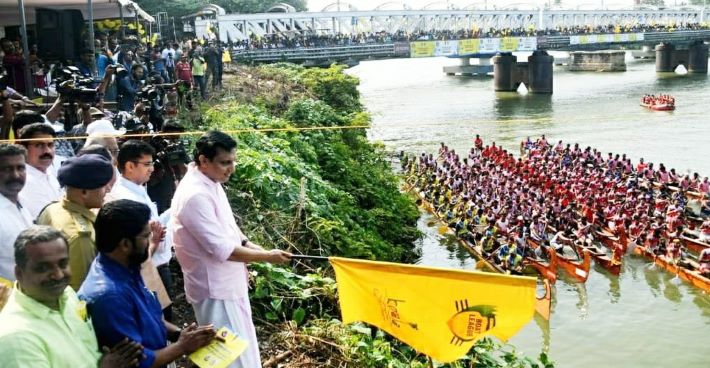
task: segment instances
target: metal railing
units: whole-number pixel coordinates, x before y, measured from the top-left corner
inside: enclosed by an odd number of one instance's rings
[[[367,59],[403,57],[409,57],[409,53],[398,52],[394,42],[385,44],[365,44],[337,46],[289,48],[245,50],[232,50],[232,56],[235,61],[264,62],[287,61],[299,62],[310,60],[338,60],[355,59],[359,60]],[[578,45],[570,45],[570,36],[538,36],[537,48],[541,50],[584,50],[606,48],[618,45],[658,44],[662,42],[687,43],[697,40],[710,40],[710,30],[700,30],[698,31],[654,32],[645,32],[643,40],[620,42],[609,42]]]
[[[256,62],[283,61],[326,60],[342,60],[350,58],[360,59],[375,58],[384,58],[395,57],[395,45],[391,43],[389,44],[355,45],[349,46],[325,47],[307,47],[287,49],[236,50],[232,52],[233,59],[240,60],[246,60]]]

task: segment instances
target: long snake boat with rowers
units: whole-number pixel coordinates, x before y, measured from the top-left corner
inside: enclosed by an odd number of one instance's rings
[[[535,309],[545,320],[549,320],[551,311],[551,284],[556,283],[556,270],[549,269],[557,266],[554,253],[552,254],[550,263],[548,264],[536,260],[529,263],[542,277],[542,283],[545,293],[541,296],[536,296],[536,302]],[[457,237],[458,243],[471,254],[475,258],[484,263],[484,267],[493,272],[504,274],[507,272],[490,261],[470,243]],[[423,208],[436,217],[437,221],[447,226],[447,231],[453,234],[453,230],[445,222],[436,211],[432,205],[427,201],[415,187],[411,187],[408,191],[415,193],[420,201],[419,206]]]
[[[655,254],[645,246],[640,245],[635,247],[633,251],[635,254],[643,256],[647,258],[670,273],[677,275],[678,277],[695,286],[707,292],[710,292],[710,278],[701,275],[699,271],[689,269],[685,267],[677,265],[667,261],[665,256],[660,256]]]
[[[528,257],[524,257],[524,264],[529,266],[536,270],[539,275],[553,285],[557,278],[557,263],[555,255],[552,254],[549,262]],[[458,243],[471,254],[475,259],[479,260],[480,268],[484,268],[497,273],[507,273],[504,269],[494,263],[471,243],[457,237]],[[413,192],[419,199],[421,207],[425,208],[428,212],[435,216],[438,221],[447,227],[449,231],[452,231],[431,204],[426,199],[416,187],[409,188],[409,191]]]

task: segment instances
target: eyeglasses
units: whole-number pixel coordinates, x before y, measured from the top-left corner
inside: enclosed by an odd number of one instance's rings
[[[154,162],[153,161],[149,162],[131,161],[132,162],[136,164],[138,164],[142,165],[146,167],[152,167],[154,166]]]

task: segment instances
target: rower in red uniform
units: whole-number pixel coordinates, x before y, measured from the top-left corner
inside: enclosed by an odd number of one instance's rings
[[[481,151],[483,150],[483,142],[479,135],[477,134],[476,133],[476,137],[474,140],[474,146],[476,150]]]

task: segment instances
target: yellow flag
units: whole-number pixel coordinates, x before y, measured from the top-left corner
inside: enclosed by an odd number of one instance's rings
[[[419,351],[441,362],[451,362],[464,356],[476,341],[486,335],[494,336],[504,341],[511,337],[532,318],[535,311],[536,278],[503,275],[400,264],[329,257],[330,261],[335,270],[338,287],[343,323],[363,321],[378,327]]]

